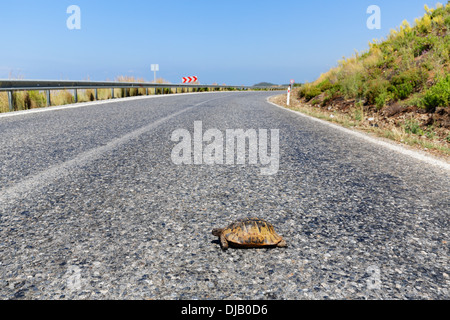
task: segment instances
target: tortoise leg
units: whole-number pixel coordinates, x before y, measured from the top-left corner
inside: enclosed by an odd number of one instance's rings
[[[284,239],[278,243],[277,246],[278,247],[287,247],[287,244],[285,240]]]
[[[220,240],[221,246],[223,250],[227,250],[229,246],[228,247],[228,242],[223,234],[220,235]]]

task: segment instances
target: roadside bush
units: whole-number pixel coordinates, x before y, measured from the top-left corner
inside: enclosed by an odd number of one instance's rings
[[[443,78],[439,81],[434,86],[427,90],[423,100],[425,107],[427,111],[432,112],[438,107],[450,107],[450,75],[447,75],[446,78]]]
[[[446,17],[448,18],[445,18],[444,22],[448,29],[449,27],[450,29],[450,16]]]
[[[316,87],[313,87],[311,88],[305,92],[305,99],[308,101],[317,96],[321,94],[321,90],[320,89]]]
[[[409,97],[413,92],[414,88],[412,84],[410,83],[402,83],[392,87],[391,89],[394,95],[395,99],[398,99],[403,100]]]
[[[423,103],[424,92],[420,92],[418,93],[412,94],[409,98],[401,102],[400,101],[400,105],[405,106],[413,106],[421,108],[424,108]]]
[[[364,96],[366,100],[366,104],[371,105],[377,105],[380,109],[386,103],[389,96],[388,94],[388,89],[390,85],[389,81],[382,79],[374,79],[370,80],[366,83],[366,87],[364,92]]]
[[[450,106],[449,90],[450,80],[448,75],[450,60],[450,1],[445,5],[437,5],[436,10],[425,6],[426,15],[415,20],[413,27],[405,20],[399,28],[393,29],[387,39],[380,41],[374,40],[369,44],[370,50],[339,61],[338,66],[321,75],[317,82],[304,84],[299,91],[300,98],[317,103],[326,104],[337,97],[362,101],[366,105],[375,106],[379,109],[393,101],[406,106],[416,106],[431,111],[440,106]],[[428,81],[432,76],[437,78],[444,76],[432,88]]]
[[[329,79],[326,79],[317,86],[320,91],[323,92],[328,90],[332,88],[333,86],[333,85]]]
[[[306,101],[309,101],[322,93],[322,92],[318,87],[313,85],[314,84],[305,84],[299,91],[299,97],[301,98],[305,98]]]
[[[440,41],[439,38],[431,34],[426,37],[415,37],[414,46],[414,57],[418,57],[434,48],[439,41]]]
[[[364,79],[363,75],[359,73],[355,73],[348,76],[340,81],[341,91],[345,97],[346,98],[358,98],[362,96],[363,95],[364,87]]]
[[[424,71],[420,69],[416,68],[415,69],[411,69],[401,73],[391,78],[391,86],[388,90],[393,93],[394,99],[399,100],[403,100],[407,98],[418,88],[422,86],[425,82],[427,77]]]
[[[395,65],[395,56],[394,56],[392,47],[388,46],[388,44],[385,45],[385,49],[383,52],[384,56],[380,59],[379,59],[377,64],[376,67],[382,69],[390,69],[394,67]]]
[[[333,98],[335,95],[331,88],[330,90],[325,91],[325,93],[321,104],[323,105],[321,106],[326,106]]]
[[[420,124],[417,120],[411,119],[406,119],[404,125],[404,129],[406,133],[416,134],[419,135],[423,135],[424,133],[424,131],[420,128]]]
[[[393,99],[393,94],[389,92],[385,91],[386,92],[381,92],[375,99],[375,106],[376,106],[378,110],[382,109],[387,103]]]
[[[340,95],[341,87],[341,86],[338,82],[337,84],[333,84],[333,86],[327,90],[325,91],[328,97],[330,97],[330,99],[334,98]]]

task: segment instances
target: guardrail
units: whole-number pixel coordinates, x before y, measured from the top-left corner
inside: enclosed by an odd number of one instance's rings
[[[94,99],[98,101],[98,89],[111,89],[111,98],[115,98],[114,89],[129,89],[133,88],[140,89],[145,89],[148,96],[150,88],[154,88],[154,94],[158,94],[158,89],[162,89],[160,93],[164,94],[166,88],[171,94],[171,89],[176,89],[177,94],[180,88],[182,93],[185,90],[192,92],[203,90],[205,91],[226,90],[282,90],[286,87],[266,87],[244,86],[211,85],[197,84],[162,84],[134,82],[120,82],[108,81],[104,82],[82,81],[64,81],[42,80],[0,80],[0,92],[8,92],[9,111],[14,111],[14,105],[13,92],[18,91],[45,91],[47,100],[46,102],[47,106],[51,106],[51,97],[50,92],[53,90],[73,90],[74,102],[78,102],[78,90],[83,90],[90,89],[95,90]],[[124,98],[128,95],[127,90],[123,90]]]

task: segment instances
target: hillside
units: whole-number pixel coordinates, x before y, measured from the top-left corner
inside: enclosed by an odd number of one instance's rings
[[[266,82],[262,82],[258,83],[252,86],[257,87],[268,87],[277,86],[277,85],[272,83]]]
[[[338,66],[321,75],[315,82],[305,84],[296,92],[301,103],[328,111],[349,114],[361,119],[361,123],[370,118],[372,126],[383,127],[397,127],[405,132],[446,144],[448,149],[450,141],[450,1],[445,5],[438,4],[435,9],[425,7],[425,15],[412,25],[405,20],[400,27],[393,31],[383,40],[375,40],[369,43],[369,49],[361,53],[355,53],[352,57],[339,61]]]

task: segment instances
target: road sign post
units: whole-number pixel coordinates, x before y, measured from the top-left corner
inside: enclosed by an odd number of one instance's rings
[[[157,79],[156,76],[156,72],[159,71],[159,64],[152,64],[151,67],[151,69],[154,73],[154,82],[155,84]]]

